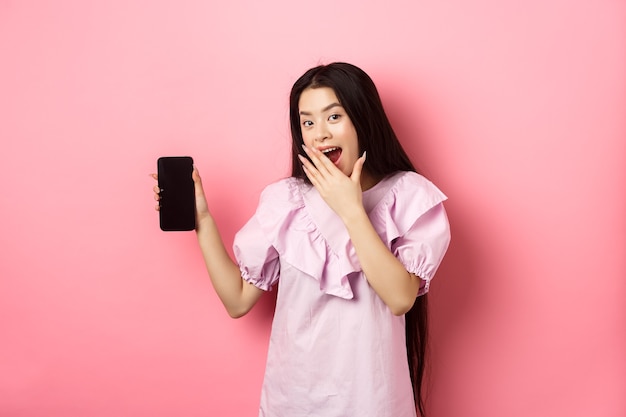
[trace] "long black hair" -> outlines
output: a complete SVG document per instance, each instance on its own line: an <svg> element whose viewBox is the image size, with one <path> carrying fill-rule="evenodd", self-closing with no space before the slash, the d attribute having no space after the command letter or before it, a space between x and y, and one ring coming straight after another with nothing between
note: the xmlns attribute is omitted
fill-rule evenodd
<svg viewBox="0 0 626 417"><path fill-rule="evenodd" d="M380 178L398 171L417 171L402 147L386 115L378 92L372 79L361 69L351 64L338 62L326 65L320 65L309 70L296 81L292 88L290 96L290 122L292 138L292 176L308 181L298 157L302 150L303 139L300 125L299 104L300 97L304 89L326 87L333 89L340 103L345 110L356 130L361 153L367 151L366 171L374 178ZM422 387L425 365L428 331L427 294L417 297L415 304L405 315L407 355L415 402L422 416L425 416Z"/></svg>

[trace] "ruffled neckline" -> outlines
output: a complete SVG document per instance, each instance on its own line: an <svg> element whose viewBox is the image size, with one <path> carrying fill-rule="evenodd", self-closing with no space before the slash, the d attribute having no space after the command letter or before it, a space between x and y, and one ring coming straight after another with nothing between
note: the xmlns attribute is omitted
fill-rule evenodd
<svg viewBox="0 0 626 417"><path fill-rule="evenodd" d="M350 275L363 271L345 226L339 217L326 203L314 187L300 179L291 177L279 182L286 193L282 198L273 198L271 203L273 210L261 210L257 213L262 226L272 241L282 260L319 282L319 288L323 293L351 300L354 296L349 280ZM389 248L392 241L403 234L424 213L447 198L429 181L415 172L398 172L388 176L371 188L363 192L364 205L375 229ZM405 218L396 218L401 213Z"/></svg>

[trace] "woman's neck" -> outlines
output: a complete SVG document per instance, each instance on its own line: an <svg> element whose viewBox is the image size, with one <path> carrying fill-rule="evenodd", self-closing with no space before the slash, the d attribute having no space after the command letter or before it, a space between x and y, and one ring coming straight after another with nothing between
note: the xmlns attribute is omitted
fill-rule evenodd
<svg viewBox="0 0 626 417"><path fill-rule="evenodd" d="M368 190L378 184L382 178L371 175L369 172L364 169L361 174L360 182L362 191L364 191Z"/></svg>

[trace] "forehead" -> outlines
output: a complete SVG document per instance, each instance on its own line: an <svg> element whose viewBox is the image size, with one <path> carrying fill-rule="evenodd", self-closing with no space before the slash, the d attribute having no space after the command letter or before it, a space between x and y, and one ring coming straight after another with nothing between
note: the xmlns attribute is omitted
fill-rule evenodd
<svg viewBox="0 0 626 417"><path fill-rule="evenodd" d="M320 87L316 88L306 88L301 94L299 101L299 110L309 112L316 111L321 111L329 105L335 103L340 104L338 99L333 89L328 87Z"/></svg>

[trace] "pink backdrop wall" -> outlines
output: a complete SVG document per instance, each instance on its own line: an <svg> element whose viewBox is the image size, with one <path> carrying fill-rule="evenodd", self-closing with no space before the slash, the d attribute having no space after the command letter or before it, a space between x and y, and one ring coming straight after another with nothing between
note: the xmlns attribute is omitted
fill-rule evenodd
<svg viewBox="0 0 626 417"><path fill-rule="evenodd" d="M362 66L377 83L399 135L422 171L446 192L454 240L432 288L432 339L428 405L432 416L626 416L626 79L626 5L619 1L446 1L242 2L166 1L0 1L0 383L0 416L256 416L273 304L269 295L245 319L231 321L211 288L193 233L162 233L154 210L150 177L158 156L188 154L194 156L227 245L253 211L262 186L288 174L287 96L293 80L314 64L342 60Z"/></svg>

